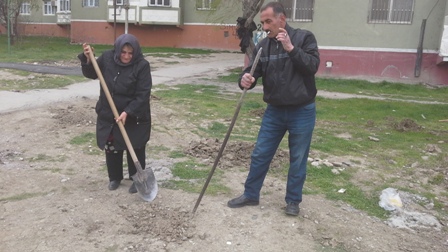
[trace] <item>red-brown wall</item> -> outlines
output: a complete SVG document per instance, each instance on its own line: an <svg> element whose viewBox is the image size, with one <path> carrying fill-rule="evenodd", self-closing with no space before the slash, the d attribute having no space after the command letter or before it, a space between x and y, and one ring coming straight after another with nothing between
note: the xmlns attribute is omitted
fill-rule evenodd
<svg viewBox="0 0 448 252"><path fill-rule="evenodd" d="M155 47L195 48L226 50L239 50L239 39L235 36L235 27L221 27L202 25L187 25L180 27L155 25L147 26L129 25L128 32L138 37L139 41L142 46ZM73 22L72 21L71 36L71 41L75 43L80 43L85 42L103 44L113 44L115 34L113 24L109 23ZM116 37L124 32L124 24L117 24L116 29Z"/></svg>
<svg viewBox="0 0 448 252"><path fill-rule="evenodd" d="M437 64L439 57L436 53L423 53L419 77L415 77L414 73L417 57L417 53L401 52L356 51L350 50L330 50L320 49L321 63L318 74L321 76L332 77L346 77L364 79L369 79L390 80L398 82L413 83L426 83L434 85L448 85L448 64ZM333 67L327 67L327 62L331 62Z"/></svg>
<svg viewBox="0 0 448 252"><path fill-rule="evenodd" d="M40 36L61 37L65 37L69 38L70 36L70 29L71 29L70 25L65 25L45 24L21 24L18 26L19 34L24 35Z"/></svg>

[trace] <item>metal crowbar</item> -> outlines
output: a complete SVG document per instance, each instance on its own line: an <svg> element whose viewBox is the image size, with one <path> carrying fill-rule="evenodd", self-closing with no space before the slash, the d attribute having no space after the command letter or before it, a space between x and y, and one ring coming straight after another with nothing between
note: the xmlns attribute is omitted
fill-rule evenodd
<svg viewBox="0 0 448 252"><path fill-rule="evenodd" d="M229 127L227 133L216 158L213 166L209 173L208 177L197 200L193 210L193 213L195 213L205 192L212 177L219 161L221 157L226 145L229 138L234 125L239 113L242 103L244 97L246 93L247 89L244 89L240 97L233 117ZM250 72L251 75L253 75L256 67L258 64L262 50L262 48L261 47L258 51L256 56L253 62Z"/></svg>

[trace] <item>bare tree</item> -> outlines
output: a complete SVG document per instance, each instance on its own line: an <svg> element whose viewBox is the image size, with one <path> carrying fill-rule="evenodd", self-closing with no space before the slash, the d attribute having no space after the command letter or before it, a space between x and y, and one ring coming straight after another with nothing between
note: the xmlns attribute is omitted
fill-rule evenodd
<svg viewBox="0 0 448 252"><path fill-rule="evenodd" d="M18 24L20 20L20 16L21 10L23 4L27 4L28 12L39 7L38 0L0 0L0 24L6 27L9 25L10 29L9 31L12 45L17 39L19 34L18 31ZM9 24L8 22L9 17Z"/></svg>
<svg viewBox="0 0 448 252"><path fill-rule="evenodd" d="M213 0L211 6L210 6L213 11L209 12L210 22L226 22L229 11L235 11L235 6L239 5L242 6L242 16L239 17L237 21L237 35L241 42L240 44L241 50L244 53L251 59L255 45L253 41L253 33L257 28L255 23L254 18L258 13L262 6L265 0ZM201 6L203 2L202 0L196 0L197 6Z"/></svg>
<svg viewBox="0 0 448 252"><path fill-rule="evenodd" d="M253 32L253 27L251 27L255 24L253 20L260 10L264 2L264 0L244 0L242 1L243 7L243 16L246 20L244 26L244 28L248 31ZM244 53L251 59L253 51L254 51L255 47L255 45L252 39L250 39L249 44L250 45L246 48ZM255 28L256 30L256 25Z"/></svg>

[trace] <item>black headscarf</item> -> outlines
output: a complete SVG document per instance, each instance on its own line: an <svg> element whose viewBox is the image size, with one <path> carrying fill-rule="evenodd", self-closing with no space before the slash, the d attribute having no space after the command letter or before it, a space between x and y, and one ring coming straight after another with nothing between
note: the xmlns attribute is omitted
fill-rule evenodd
<svg viewBox="0 0 448 252"><path fill-rule="evenodd" d="M141 48L137 39L134 35L130 34L121 34L116 40L114 44L114 62L121 66L126 66L131 65L143 58L143 55L141 51ZM133 55L131 60L129 63L125 64L120 61L121 50L125 44L129 44L133 49Z"/></svg>

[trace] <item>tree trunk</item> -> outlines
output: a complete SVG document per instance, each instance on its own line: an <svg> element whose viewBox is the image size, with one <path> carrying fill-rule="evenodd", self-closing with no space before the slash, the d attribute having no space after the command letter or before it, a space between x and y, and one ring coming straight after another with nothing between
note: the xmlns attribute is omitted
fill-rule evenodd
<svg viewBox="0 0 448 252"><path fill-rule="evenodd" d="M248 30L250 26L254 19L254 18L258 13L262 6L264 2L264 0L243 0L243 18L246 18L245 26ZM250 60L251 62L252 60L253 52L255 49L255 43L251 39L249 47L246 48L245 53Z"/></svg>
<svg viewBox="0 0 448 252"><path fill-rule="evenodd" d="M11 45L14 45L18 38L18 25L19 13L17 12L18 13L14 13L13 17L11 18L10 27L10 31Z"/></svg>

